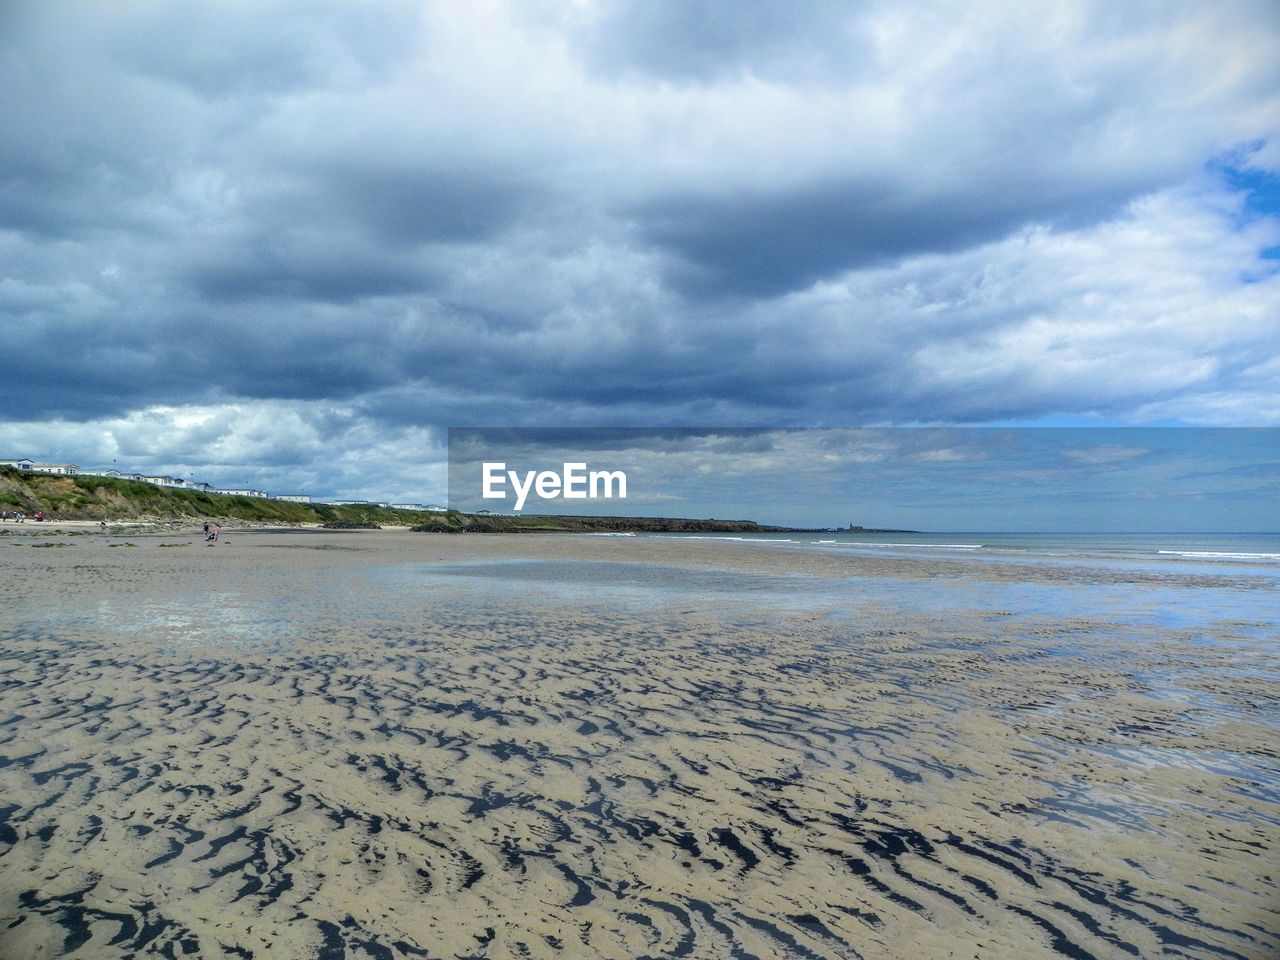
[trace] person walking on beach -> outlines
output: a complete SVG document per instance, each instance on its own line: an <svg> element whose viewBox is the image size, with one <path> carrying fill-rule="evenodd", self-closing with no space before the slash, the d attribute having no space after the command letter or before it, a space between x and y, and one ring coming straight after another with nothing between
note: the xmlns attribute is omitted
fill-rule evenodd
<svg viewBox="0 0 1280 960"><path fill-rule="evenodd" d="M203 529L204 539L207 541L211 539L210 530L210 524L207 520L203 524Z"/></svg>
<svg viewBox="0 0 1280 960"><path fill-rule="evenodd" d="M212 539L216 542L219 538L221 529L221 525L215 522L213 530Z"/></svg>

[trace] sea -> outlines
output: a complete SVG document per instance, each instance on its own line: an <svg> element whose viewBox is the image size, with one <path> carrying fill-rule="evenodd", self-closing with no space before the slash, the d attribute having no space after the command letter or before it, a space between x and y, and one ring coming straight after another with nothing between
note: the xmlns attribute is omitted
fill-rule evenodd
<svg viewBox="0 0 1280 960"><path fill-rule="evenodd" d="M968 555L985 561L1105 562L1145 566L1175 564L1185 571L1187 564L1254 564L1266 567L1280 567L1280 533L1132 533L986 532L825 532L817 533L685 534L646 535L670 538L762 543L794 548L849 552L868 555L955 558Z"/></svg>

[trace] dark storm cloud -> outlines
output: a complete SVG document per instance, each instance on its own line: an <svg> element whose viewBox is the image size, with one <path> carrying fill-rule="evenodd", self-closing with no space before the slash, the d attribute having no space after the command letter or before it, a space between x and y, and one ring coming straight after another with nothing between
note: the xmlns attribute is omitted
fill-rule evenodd
<svg viewBox="0 0 1280 960"><path fill-rule="evenodd" d="M850 181L807 184L795 189L729 195L676 196L664 198L637 211L646 237L680 257L670 276L684 291L697 296L776 296L839 272L885 263L913 254L951 250L996 239L1026 222L1056 222L1066 225L1090 222L1115 211L1129 193L1101 184L1091 185L1084 195L1054 195L1044 190L1033 196L1018 196L1019 186L1006 183L1003 191L982 192L976 183L970 191L910 197L897 183Z"/></svg>
<svg viewBox="0 0 1280 960"><path fill-rule="evenodd" d="M375 165L363 156L320 170L309 167L294 170L287 185L266 188L248 184L245 203L252 206L253 216L231 235L208 237L179 270L200 296L214 301L239 302L265 298L348 304L361 298L420 294L441 287L441 267L425 246L493 242L540 195L537 187L522 182L519 171L444 169L424 159L416 167Z"/></svg>
<svg viewBox="0 0 1280 960"><path fill-rule="evenodd" d="M461 423L786 425L1089 416L1231 422L1276 420L1276 269L1259 253L1280 243L1274 210L1253 198L1280 165L1270 120L1280 103L1280 52L1270 5L991 5L979 13L930 5L604 2L571 6L302 2L101 5L60 1L3 5L0 33L0 422L86 424L112 417L147 425L153 406L298 404L296 434L316 444L329 407L361 422L343 437ZM206 432L230 421L209 415Z"/></svg>
<svg viewBox="0 0 1280 960"><path fill-rule="evenodd" d="M523 181L519 169L493 171L435 168L428 165L395 169L359 167L334 171L328 177L306 185L306 194L331 198L338 211L393 243L472 242L495 236L515 221L520 214L534 211L538 192L536 185Z"/></svg>
<svg viewBox="0 0 1280 960"><path fill-rule="evenodd" d="M268 237L258 237L239 246L209 252L206 258L187 267L185 279L200 298L216 303L238 303L268 299L339 304L349 304L364 297L413 293L428 283L430 272L391 251L373 251L362 245L333 242L333 238L310 234L295 237L283 233Z"/></svg>
<svg viewBox="0 0 1280 960"><path fill-rule="evenodd" d="M719 454L760 453L774 450L783 432L764 428L687 427L675 428L616 427L453 427L449 433L450 449L477 459L487 450L509 447L525 450L592 450L596 451L637 450L676 453L703 451Z"/></svg>

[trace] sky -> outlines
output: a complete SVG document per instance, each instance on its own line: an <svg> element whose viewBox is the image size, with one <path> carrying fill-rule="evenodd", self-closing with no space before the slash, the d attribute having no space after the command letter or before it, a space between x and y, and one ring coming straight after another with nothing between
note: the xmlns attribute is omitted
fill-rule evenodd
<svg viewBox="0 0 1280 960"><path fill-rule="evenodd" d="M1205 2L703 2L652 0L146 2L5 0L0 14L0 455L156 472L285 493L427 502L446 496L447 428L464 426L853 427L879 424L1280 427L1280 8L1273 0Z"/></svg>
<svg viewBox="0 0 1280 960"><path fill-rule="evenodd" d="M456 509L514 513L750 519L766 523L816 528L855 526L933 531L1132 533L1137 532L1280 533L1280 428L1132 427L875 427L871 428L762 428L709 430L705 428L482 428L450 431L449 505ZM620 471L626 475L625 500L616 481L608 491L598 483L595 498L565 499L549 485L541 498L528 474L546 471L564 478L564 464L578 463L576 489L589 493L590 472ZM485 464L502 464L488 472L505 479L490 486L503 497L484 498ZM519 507L513 487L527 491Z"/></svg>

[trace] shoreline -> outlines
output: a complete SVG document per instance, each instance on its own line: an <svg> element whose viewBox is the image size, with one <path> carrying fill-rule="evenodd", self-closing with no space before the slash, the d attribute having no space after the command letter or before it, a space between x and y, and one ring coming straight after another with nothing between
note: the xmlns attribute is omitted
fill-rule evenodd
<svg viewBox="0 0 1280 960"><path fill-rule="evenodd" d="M984 581L1137 584L1173 583L1210 586L1232 579L1264 590L1275 586L1271 573L1280 573L1276 564L1253 564L1243 560L1196 562L1175 558L1093 557L1029 557L965 551L929 553L927 543L918 551L877 551L874 543L852 544L866 549L815 549L817 541L801 544L747 537L669 533L610 536L586 532L544 532L535 537L525 533L495 532L472 536L419 531L410 526L388 526L377 529L327 529L322 525L265 525L246 521L222 524L222 544L237 534L258 547L279 538L287 545L291 538L306 537L310 543L322 535L337 537L367 558L381 548L388 549L387 562L410 563L415 557L442 554L469 558L502 557L531 561L545 559L672 564L681 567L753 574L784 573L837 580L859 576L922 580L975 578ZM158 521L108 526L105 536L95 520L0 525L0 544L65 537L77 545L133 537L149 540L189 536L192 545L203 545L201 524Z"/></svg>

